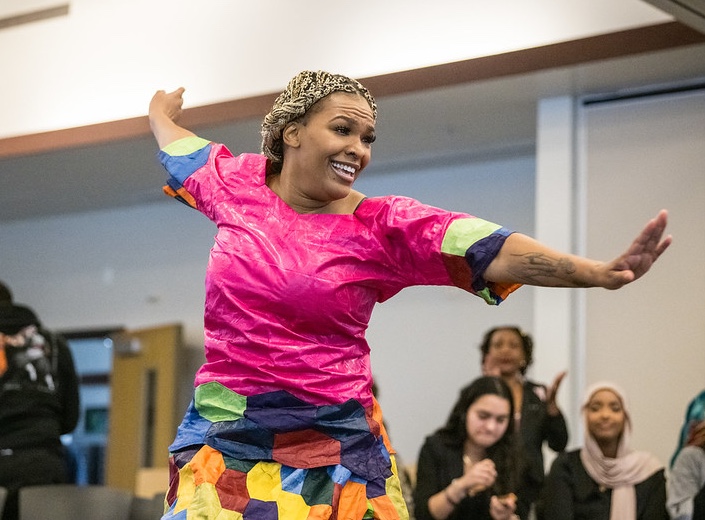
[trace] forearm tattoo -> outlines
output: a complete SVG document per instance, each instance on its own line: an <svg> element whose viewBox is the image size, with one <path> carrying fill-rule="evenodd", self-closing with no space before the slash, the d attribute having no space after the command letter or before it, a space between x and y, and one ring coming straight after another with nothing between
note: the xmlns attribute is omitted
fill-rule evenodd
<svg viewBox="0 0 705 520"><path fill-rule="evenodd" d="M577 270L575 265L569 258L554 258L540 252L531 252L527 253L513 255L521 260L510 269L511 274L523 283L533 285L541 286L564 287L586 287L587 285L577 280L573 277Z"/></svg>

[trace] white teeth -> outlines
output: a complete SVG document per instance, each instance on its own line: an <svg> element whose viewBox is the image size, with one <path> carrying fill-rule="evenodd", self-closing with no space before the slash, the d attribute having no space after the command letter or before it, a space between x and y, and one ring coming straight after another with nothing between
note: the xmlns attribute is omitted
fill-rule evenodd
<svg viewBox="0 0 705 520"><path fill-rule="evenodd" d="M343 170L351 174L355 174L356 170L354 167L346 165L341 163L335 162L332 163L335 168Z"/></svg>

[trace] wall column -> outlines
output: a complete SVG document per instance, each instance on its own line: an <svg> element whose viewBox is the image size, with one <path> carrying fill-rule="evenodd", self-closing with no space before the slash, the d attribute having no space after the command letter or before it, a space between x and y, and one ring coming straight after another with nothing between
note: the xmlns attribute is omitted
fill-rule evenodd
<svg viewBox="0 0 705 520"><path fill-rule="evenodd" d="M565 96L540 100L537 107L536 192L535 235L537 239L549 246L565 252L576 252L576 127L575 99ZM557 374L565 369L569 372L559 391L559 404L568 422L570 434L569 447L580 443L579 396L584 384L584 369L579 312L582 291L547 288L537 288L534 297L534 319L533 334L535 341L535 360L532 374L537 380L550 385Z"/></svg>

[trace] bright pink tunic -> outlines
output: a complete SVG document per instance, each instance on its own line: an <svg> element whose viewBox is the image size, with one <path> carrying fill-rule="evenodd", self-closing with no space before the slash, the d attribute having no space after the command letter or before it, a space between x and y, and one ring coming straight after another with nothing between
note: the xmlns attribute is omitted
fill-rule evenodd
<svg viewBox="0 0 705 520"><path fill-rule="evenodd" d="M207 361L196 375L196 386L214 380L244 396L282 389L313 405L333 404L356 398L365 408L371 404L369 347L364 336L374 306L408 286L465 284L464 289L485 294L490 303L498 303L507 292L501 287L498 295L486 287L480 275L502 245L508 231L481 219L428 206L406 197L366 198L352 214L297 214L265 184L266 157L252 153L233 157L226 147L192 137L177 144L200 148L189 155L163 155L165 165L181 186L173 186L218 226L206 278L205 343ZM467 263L474 246L482 251L474 266ZM443 251L444 240L463 242L447 253ZM466 222L451 229L451 224L461 218ZM449 230L459 236L445 237Z"/></svg>
<svg viewBox="0 0 705 520"><path fill-rule="evenodd" d="M365 335L374 305L413 285L456 285L497 305L513 288L486 284L482 275L510 233L504 228L469 215L445 211L405 197L366 198L351 215L296 213L265 185L266 158L258 154L234 156L223 146L192 136L167 146L159 155L170 176L165 191L203 212L218 228L207 269L204 329L206 361L196 375L194 398L170 448L171 477L166 518L183 519L188 512L231 511L256 520L278 520L284 518L373 518L399 520L407 517L381 412L373 397L369 349ZM257 477L267 467L265 479Z"/></svg>

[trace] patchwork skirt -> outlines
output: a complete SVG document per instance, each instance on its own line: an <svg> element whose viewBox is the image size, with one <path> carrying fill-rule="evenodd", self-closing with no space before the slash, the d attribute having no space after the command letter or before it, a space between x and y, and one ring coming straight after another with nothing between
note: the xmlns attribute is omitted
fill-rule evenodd
<svg viewBox="0 0 705 520"><path fill-rule="evenodd" d="M166 500L166 511L162 519L199 520L357 520L369 519L390 520L408 520L408 514L402 494L395 458L391 456L391 475L385 481L383 487L358 477L341 465L302 469L294 468L271 461L238 460L227 456L212 447L206 445L173 453L170 458L170 484Z"/></svg>

